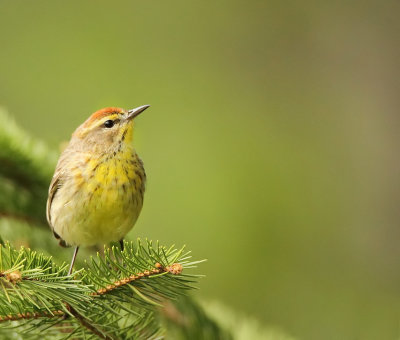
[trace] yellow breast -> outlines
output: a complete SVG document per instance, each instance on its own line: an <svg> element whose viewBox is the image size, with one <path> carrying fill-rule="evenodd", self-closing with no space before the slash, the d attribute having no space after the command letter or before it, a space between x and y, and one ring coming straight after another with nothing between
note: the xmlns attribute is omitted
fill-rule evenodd
<svg viewBox="0 0 400 340"><path fill-rule="evenodd" d="M56 233L70 245L86 245L103 244L122 239L134 225L140 213L143 203L143 196L145 188L145 175L143 164L135 152L121 153L99 159L86 158L77 166L71 169L70 175L56 194L51 207L51 215L55 216L53 227Z"/></svg>

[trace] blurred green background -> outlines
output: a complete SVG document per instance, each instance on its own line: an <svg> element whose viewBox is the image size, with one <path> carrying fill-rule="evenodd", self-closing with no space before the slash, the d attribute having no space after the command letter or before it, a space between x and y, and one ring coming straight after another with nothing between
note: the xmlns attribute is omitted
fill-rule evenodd
<svg viewBox="0 0 400 340"><path fill-rule="evenodd" d="M197 258L209 259L199 270L208 276L201 281L199 295L206 299L218 301L257 318L265 325L279 328L299 339L398 339L400 334L399 305L400 301L399 194L399 27L400 5L398 1L194 1L44 1L0 0L0 104L12 114L20 125L58 150L60 143L68 139L73 130L97 109L107 106L135 107L146 103L153 106L136 121L136 145L148 172L148 187L143 212L130 237L147 237L164 243L187 244ZM48 242L55 242L50 232Z"/></svg>

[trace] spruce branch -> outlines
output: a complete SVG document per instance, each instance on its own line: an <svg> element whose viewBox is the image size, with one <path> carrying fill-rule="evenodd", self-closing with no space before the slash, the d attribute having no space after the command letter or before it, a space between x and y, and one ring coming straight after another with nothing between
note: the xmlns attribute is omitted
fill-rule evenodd
<svg viewBox="0 0 400 340"><path fill-rule="evenodd" d="M15 249L8 243L0 246L0 323L15 321L23 334L31 334L48 329L52 332L57 329L74 338L82 338L94 335L102 339L143 338L161 334L162 330L157 320L159 309L166 301L175 300L191 288L199 276L182 273L187 268L192 268L197 262L191 261L189 253L181 249L163 247L158 244L154 247L152 241L125 242L124 252L117 247L105 248L104 255L98 254L87 263L87 268L76 271L70 276L66 275L68 267L64 264L58 267L51 258L25 248Z"/></svg>

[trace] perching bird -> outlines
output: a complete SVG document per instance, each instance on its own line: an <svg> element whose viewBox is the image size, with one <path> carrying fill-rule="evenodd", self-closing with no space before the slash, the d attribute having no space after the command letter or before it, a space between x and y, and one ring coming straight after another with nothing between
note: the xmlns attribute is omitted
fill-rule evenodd
<svg viewBox="0 0 400 340"><path fill-rule="evenodd" d="M61 246L76 246L69 270L70 275L80 246L102 245L119 240L123 248L123 238L133 228L142 208L146 177L142 161L138 156L132 144L134 124L133 119L150 106L145 105L129 111L114 107L105 108L94 113L81 125L76 129L68 145L59 158L53 178L50 185L47 204L47 220Z"/></svg>

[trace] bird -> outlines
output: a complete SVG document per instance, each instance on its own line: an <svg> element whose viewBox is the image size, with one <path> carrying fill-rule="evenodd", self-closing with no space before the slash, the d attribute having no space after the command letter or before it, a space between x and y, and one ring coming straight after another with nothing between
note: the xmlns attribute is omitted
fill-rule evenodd
<svg viewBox="0 0 400 340"><path fill-rule="evenodd" d="M49 187L46 214L48 223L55 237L63 247L75 247L68 273L71 274L80 246L103 245L112 242L119 241L122 249L124 236L132 229L138 218L142 208L146 182L146 175L143 163L136 152L133 143L134 119L150 106L144 105L128 111L118 107L107 107L95 112L75 130L68 144L60 156L58 161Z"/></svg>

